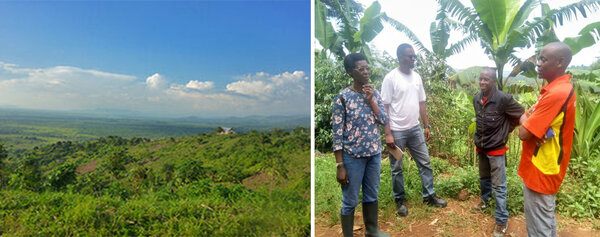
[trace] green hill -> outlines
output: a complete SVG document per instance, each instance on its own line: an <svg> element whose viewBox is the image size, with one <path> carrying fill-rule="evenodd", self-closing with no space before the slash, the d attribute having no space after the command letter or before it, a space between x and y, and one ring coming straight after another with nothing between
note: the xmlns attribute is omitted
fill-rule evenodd
<svg viewBox="0 0 600 237"><path fill-rule="evenodd" d="M273 235L305 236L310 234L310 133L305 128L297 128L291 131L276 130L266 133L257 132L224 135L206 134L185 137L160 139L105 137L96 140L79 142L63 141L29 150L18 156L10 156L2 166L2 186L0 204L0 233L14 235L194 235L258 236Z"/></svg>
<svg viewBox="0 0 600 237"><path fill-rule="evenodd" d="M260 116L217 118L200 118L196 117L178 118L155 118L98 114L87 114L79 112L47 111L16 109L0 109L0 142L5 142L11 154L20 154L29 149L63 141L70 141L74 142L87 141L108 136L118 136L126 138L143 137L155 139L169 137L193 136L197 134L214 132L216 127L234 127L238 133L247 133L253 131L269 131L273 129L291 130L297 126L306 127L310 126L310 118L306 116Z"/></svg>

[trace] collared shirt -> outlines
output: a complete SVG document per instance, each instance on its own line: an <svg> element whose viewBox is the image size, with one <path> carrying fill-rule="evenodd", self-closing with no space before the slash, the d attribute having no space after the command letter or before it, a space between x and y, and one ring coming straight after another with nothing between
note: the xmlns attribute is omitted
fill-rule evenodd
<svg viewBox="0 0 600 237"><path fill-rule="evenodd" d="M333 131L333 151L342 150L352 155L356 158L371 156L381 153L382 148L380 134L377 124L384 125L387 120L385 111L378 91L374 90L373 98L377 103L379 110L379 115L376 117L364 94L355 91L348 87L343 90L335 97L332 111Z"/></svg>
<svg viewBox="0 0 600 237"><path fill-rule="evenodd" d="M544 152L544 145L538 146L533 138L522 142L523 148L518 173L528 188L539 193L548 194L556 194L565 176L571 153L575 120L575 93L571 94L573 87L570 81L571 75L565 74L543 87L537 102L526 112L527 120L523 122L522 126L526 129L534 136L542 140L550 127L557 134L549 141L549 145L555 144L556 150L552 149L552 152Z"/></svg>

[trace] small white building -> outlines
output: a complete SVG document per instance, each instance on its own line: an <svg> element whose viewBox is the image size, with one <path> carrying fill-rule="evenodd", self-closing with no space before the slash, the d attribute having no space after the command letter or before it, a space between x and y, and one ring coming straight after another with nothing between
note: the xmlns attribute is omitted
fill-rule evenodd
<svg viewBox="0 0 600 237"><path fill-rule="evenodd" d="M236 133L234 129L232 128L222 127L222 131L218 132L218 134L234 134Z"/></svg>

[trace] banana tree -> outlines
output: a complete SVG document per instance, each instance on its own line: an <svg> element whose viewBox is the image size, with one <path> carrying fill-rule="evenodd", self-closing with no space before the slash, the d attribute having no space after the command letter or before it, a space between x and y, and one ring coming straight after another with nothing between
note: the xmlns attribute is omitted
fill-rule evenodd
<svg viewBox="0 0 600 237"><path fill-rule="evenodd" d="M499 89L503 89L503 71L506 64L510 62L513 65L520 63L520 59L513 54L517 48L527 48L535 44L538 38L544 35L544 32L552 27L552 22L562 25L564 20L569 20L579 14L587 18L587 12L597 9L600 5L600 0L586 0L575 3L559 8L550 10L546 16L527 21L532 11L540 5L539 0L527 0L520 6L520 0L500 0L494 1L491 5L489 0L472 0L473 8L464 6L459 0L438 0L438 2L451 16L456 17L459 22L461 22L468 31L468 35L478 37L481 45L486 53L490 55L496 66L497 70L497 81Z"/></svg>
<svg viewBox="0 0 600 237"><path fill-rule="evenodd" d="M569 37L565 38L563 42L569 46L574 54L578 53L584 48L589 47L599 42L600 42L600 22L596 22L590 24L586 26L580 31L578 36L574 37Z"/></svg>
<svg viewBox="0 0 600 237"><path fill-rule="evenodd" d="M325 51L328 51L341 60L345 55L344 49L349 52L360 52L371 59L371 51L367 44L372 40L383 30L381 6L377 1L373 2L364 12L363 16L359 19L353 14L348 14L351 3L347 0L342 4L338 1L328 1L328 6L321 0L316 2L315 7L315 36ZM328 16L330 11L335 13L338 18L334 19ZM334 21L339 30L336 31L333 25Z"/></svg>

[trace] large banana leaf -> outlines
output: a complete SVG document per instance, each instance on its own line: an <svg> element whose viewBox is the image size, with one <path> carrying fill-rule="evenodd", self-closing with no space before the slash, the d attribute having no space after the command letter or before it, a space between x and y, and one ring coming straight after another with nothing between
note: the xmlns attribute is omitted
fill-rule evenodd
<svg viewBox="0 0 600 237"><path fill-rule="evenodd" d="M453 81L457 83L462 86L469 85L476 85L477 82L480 74L483 69L483 67L479 66L473 66L459 72L451 76L448 80Z"/></svg>
<svg viewBox="0 0 600 237"><path fill-rule="evenodd" d="M448 46L448 42L450 37L449 32L450 34L450 29L448 24L443 20L447 18L445 12L445 11L440 10L436 18L438 21L438 23L432 22L430 26L430 37L432 45L432 51L436 54L440 56L448 57L450 55L445 55L446 51L446 47Z"/></svg>
<svg viewBox="0 0 600 237"><path fill-rule="evenodd" d="M508 31L510 28L515 17L519 11L520 4L520 0L472 0L472 3L482 22L487 25L487 27L491 32L493 37L492 48L495 49L506 41Z"/></svg>
<svg viewBox="0 0 600 237"><path fill-rule="evenodd" d="M574 37L569 37L565 38L564 43L569 45L574 55L580 51L584 48L589 47L595 44L600 41L600 22L596 22L590 24L586 26L580 31L578 36Z"/></svg>
<svg viewBox="0 0 600 237"><path fill-rule="evenodd" d="M324 49L329 50L333 53L336 54L340 52L344 53L343 52L341 44L337 43L338 41L338 37L333 27L329 21L327 21L327 9L324 4L317 0L315 7L315 37L319 42Z"/></svg>
<svg viewBox="0 0 600 237"><path fill-rule="evenodd" d="M364 15L360 20L360 29L354 36L354 40L356 41L369 42L375 38L383 29L383 25L381 22L381 15L382 17L381 9L381 5L376 1L375 1L365 10Z"/></svg>

